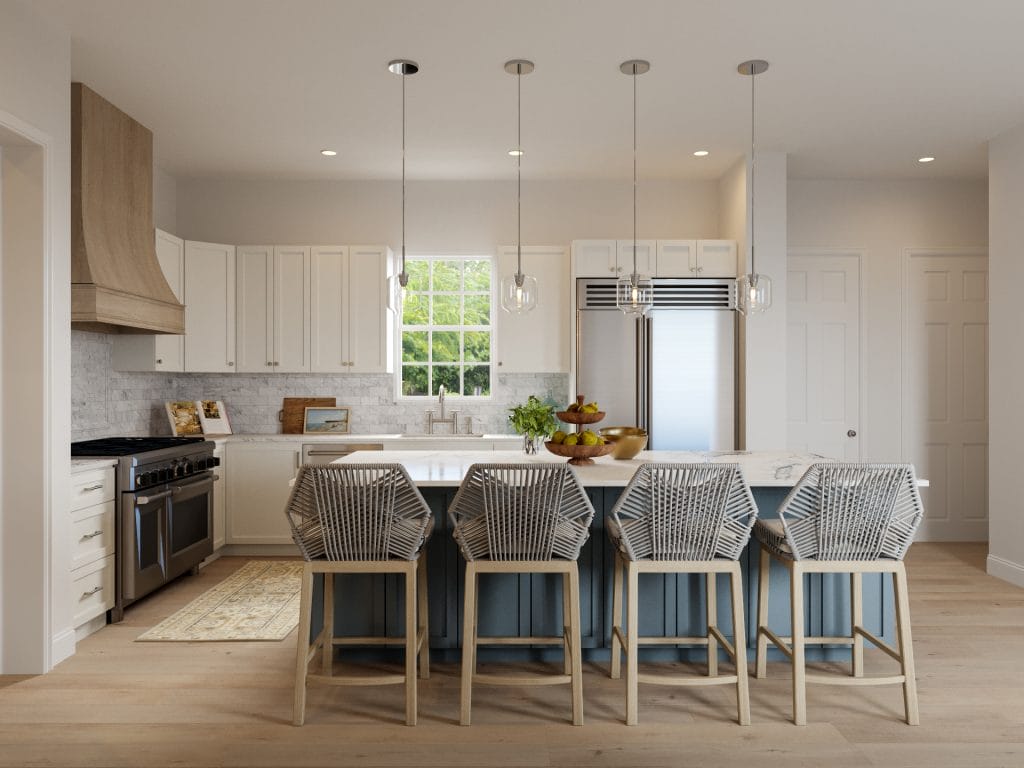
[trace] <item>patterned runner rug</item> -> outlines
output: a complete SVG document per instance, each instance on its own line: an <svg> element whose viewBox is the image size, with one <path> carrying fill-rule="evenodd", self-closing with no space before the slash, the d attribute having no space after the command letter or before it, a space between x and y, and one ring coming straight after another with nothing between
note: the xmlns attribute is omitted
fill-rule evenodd
<svg viewBox="0 0 1024 768"><path fill-rule="evenodd" d="M226 641L283 640L298 624L302 561L249 561L238 571L138 637L136 641Z"/></svg>

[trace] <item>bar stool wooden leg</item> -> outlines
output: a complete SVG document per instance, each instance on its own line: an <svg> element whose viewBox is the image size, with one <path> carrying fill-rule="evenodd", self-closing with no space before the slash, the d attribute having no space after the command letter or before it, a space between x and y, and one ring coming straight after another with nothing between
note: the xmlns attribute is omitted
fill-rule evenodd
<svg viewBox="0 0 1024 768"><path fill-rule="evenodd" d="M621 633L623 625L622 616L623 562L617 550L614 559L613 586L612 613L611 654L610 677L618 680L621 676L621 662L622 646L618 634L614 631L618 629Z"/></svg>
<svg viewBox="0 0 1024 768"><path fill-rule="evenodd" d="M334 626L334 584L335 574L326 572L322 575L324 579L323 602L323 642L321 662L322 673L329 676L333 674Z"/></svg>
<svg viewBox="0 0 1024 768"><path fill-rule="evenodd" d="M706 584L706 616L708 644L707 649L707 655L708 677L718 676L718 642L711 631L712 627L717 627L717 574L710 571L705 574Z"/></svg>
<svg viewBox="0 0 1024 768"><path fill-rule="evenodd" d="M417 644L418 613L417 608L417 585L416 562L410 562L405 572L405 595L406 599L405 614L405 675L406 697L406 724L414 727L417 723L417 678L416 671L418 651Z"/></svg>
<svg viewBox="0 0 1024 768"><path fill-rule="evenodd" d="M417 589L418 595L417 599L419 616L418 628L422 636L421 646L419 652L419 676L427 680L430 676L430 659L429 609L427 587L427 567L426 552L422 550L417 567Z"/></svg>
<svg viewBox="0 0 1024 768"><path fill-rule="evenodd" d="M296 642L296 669L293 710L293 724L300 727L304 721L306 697L306 678L308 663L312 602L312 566L308 562L303 565L300 599L300 614Z"/></svg>
<svg viewBox="0 0 1024 768"><path fill-rule="evenodd" d="M466 562L463 626L461 690L460 725L471 725L471 711L472 679L475 672L476 612L476 605L477 571L474 562Z"/></svg>
<svg viewBox="0 0 1024 768"><path fill-rule="evenodd" d="M626 609L627 613L626 682L626 725L636 725L638 721L638 569L634 562L628 562L626 575L627 587Z"/></svg>
<svg viewBox="0 0 1024 768"><path fill-rule="evenodd" d="M735 662L737 678L737 695L738 721L740 725L750 725L749 687L746 647L746 633L743 609L743 588L741 572L739 562L735 562L730 572L734 636Z"/></svg>
<svg viewBox="0 0 1024 768"><path fill-rule="evenodd" d="M854 572L850 574L851 592L851 632L853 641L852 654L852 677L863 677L864 667L864 637L857 632L857 628L863 626L863 579L861 573Z"/></svg>
<svg viewBox="0 0 1024 768"><path fill-rule="evenodd" d="M580 609L580 592L578 564L573 560L568 576L570 589L570 621L571 639L572 713L573 725L580 726L584 725L583 700L583 689L581 648Z"/></svg>
<svg viewBox="0 0 1024 768"><path fill-rule="evenodd" d="M562 576L561 592L562 591L563 618L562 622L563 632L563 673L569 675L572 671L572 663L571 634L570 630L572 618L571 617L571 590L569 574L565 572Z"/></svg>
<svg viewBox="0 0 1024 768"><path fill-rule="evenodd" d="M794 724L799 725L806 725L806 685L804 623L804 594L803 571L797 562L789 566L790 573L792 625L792 671Z"/></svg>
<svg viewBox="0 0 1024 768"><path fill-rule="evenodd" d="M919 725L920 721L916 684L916 676L912 640L908 590L906 572L903 562L899 562L893 576L896 607L898 642L901 659L901 668L904 679L903 687L906 722L910 725Z"/></svg>
<svg viewBox="0 0 1024 768"><path fill-rule="evenodd" d="M762 546L759 553L759 572L756 647L755 678L766 678L766 670L768 637L761 631L768 628L768 602L769 596L771 556L767 549Z"/></svg>

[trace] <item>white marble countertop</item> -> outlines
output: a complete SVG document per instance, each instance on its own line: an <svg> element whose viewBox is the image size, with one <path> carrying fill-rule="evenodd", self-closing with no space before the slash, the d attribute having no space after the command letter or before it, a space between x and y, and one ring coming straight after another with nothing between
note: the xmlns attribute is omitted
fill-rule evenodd
<svg viewBox="0 0 1024 768"><path fill-rule="evenodd" d="M236 434L223 436L217 435L208 435L206 439L230 442L272 442L285 441L309 443L327 442L332 443L360 443L394 441L398 442L415 441L466 441L467 447L476 442L506 441L517 446L522 444L523 436L506 434L460 435L444 434L424 435L414 434L355 434L351 433L337 434L278 434Z"/></svg>
<svg viewBox="0 0 1024 768"><path fill-rule="evenodd" d="M73 474L90 470L114 466L118 463L116 458L71 458L71 473Z"/></svg>
<svg viewBox="0 0 1024 768"><path fill-rule="evenodd" d="M690 462L739 463L750 486L787 488L793 486L811 464L831 460L815 454L800 454L789 452L711 452L643 451L633 460L615 460L609 456L597 458L594 464L575 467L582 484L587 487L625 487L641 463L654 461L680 463ZM513 457L498 456L492 451L398 451L356 452L337 461L341 463L399 463L406 467L414 483L422 487L454 487L460 484L471 464L504 460L510 463L559 463L567 460L542 450L532 457L520 452Z"/></svg>

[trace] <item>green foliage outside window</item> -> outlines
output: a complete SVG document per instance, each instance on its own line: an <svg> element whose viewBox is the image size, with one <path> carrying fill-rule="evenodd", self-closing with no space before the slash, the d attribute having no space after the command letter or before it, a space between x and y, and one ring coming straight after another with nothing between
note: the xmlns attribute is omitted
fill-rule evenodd
<svg viewBox="0 0 1024 768"><path fill-rule="evenodd" d="M402 307L401 359L402 363L402 394L406 396L435 396L442 384L450 395L489 395L491 391L491 330L492 276L491 260L486 258L450 258L407 258L406 270L410 277Z"/></svg>

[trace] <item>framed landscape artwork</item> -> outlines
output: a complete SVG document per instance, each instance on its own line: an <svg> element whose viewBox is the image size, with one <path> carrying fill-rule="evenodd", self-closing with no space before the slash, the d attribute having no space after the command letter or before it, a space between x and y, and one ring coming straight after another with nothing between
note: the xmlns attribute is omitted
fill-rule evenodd
<svg viewBox="0 0 1024 768"><path fill-rule="evenodd" d="M199 410L196 401L168 401L165 405L173 436L195 436L202 435L203 431L199 416Z"/></svg>
<svg viewBox="0 0 1024 768"><path fill-rule="evenodd" d="M231 434L231 429L223 402L214 400L200 400L195 402L197 409L203 433L209 435L224 435Z"/></svg>
<svg viewBox="0 0 1024 768"><path fill-rule="evenodd" d="M348 434L350 427L350 407L305 407L304 417L303 434Z"/></svg>

